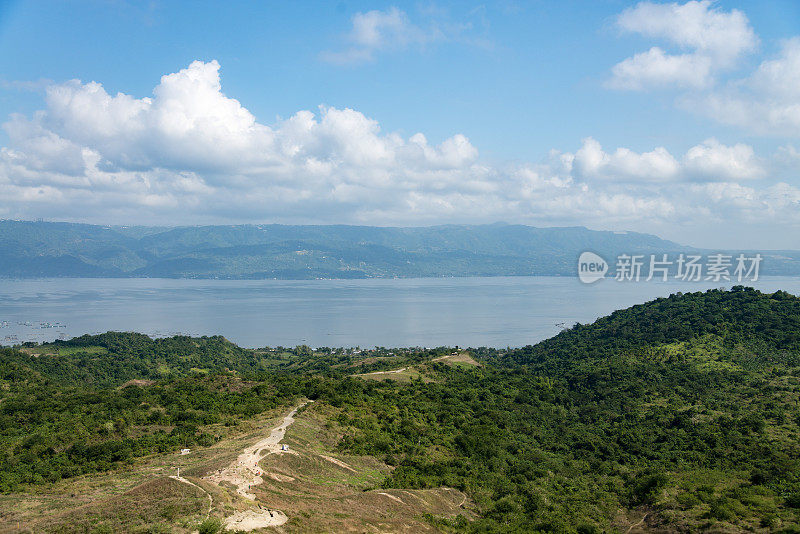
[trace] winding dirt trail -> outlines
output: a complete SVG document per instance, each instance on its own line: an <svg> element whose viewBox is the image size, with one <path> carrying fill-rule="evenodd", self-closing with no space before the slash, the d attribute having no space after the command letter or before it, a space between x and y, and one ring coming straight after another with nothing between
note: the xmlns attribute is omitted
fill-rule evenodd
<svg viewBox="0 0 800 534"><path fill-rule="evenodd" d="M288 428L294 421L294 417L300 408L313 401L309 400L292 409L283 419L281 424L271 430L269 436L244 449L234 462L227 467L203 478L219 485L224 481L234 485L238 494L248 500L255 501L255 495L250 491L263 482L263 471L258 464L261 458L268 454L279 454L287 451L281 450L280 441L282 441ZM225 527L230 529L247 531L270 526L276 526L284 524L288 519L285 514L277 510L263 509L260 505L256 508L237 512L225 519Z"/></svg>
<svg viewBox="0 0 800 534"><path fill-rule="evenodd" d="M642 519L636 523L630 526L626 532L626 534L629 533L635 528L641 525L646 519L649 514L649 512L645 513Z"/></svg>
<svg viewBox="0 0 800 534"><path fill-rule="evenodd" d="M208 497L209 503L209 508L205 517L207 520L209 516L213 507L213 498L205 489L183 477L179 476L172 475L168 477L178 481L192 486L200 490Z"/></svg>

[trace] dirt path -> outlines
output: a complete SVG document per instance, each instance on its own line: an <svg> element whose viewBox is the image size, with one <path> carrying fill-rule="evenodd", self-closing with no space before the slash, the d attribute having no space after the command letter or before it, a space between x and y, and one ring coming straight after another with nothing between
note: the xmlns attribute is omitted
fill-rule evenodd
<svg viewBox="0 0 800 534"><path fill-rule="evenodd" d="M344 462L335 458L325 455L318 455L324 459L338 466L356 473L358 472L350 466Z"/></svg>
<svg viewBox="0 0 800 534"><path fill-rule="evenodd" d="M251 501L255 501L255 495L251 493L252 489L263 482L263 471L258 464L261 458L266 455L286 452L281 449L280 442L284 437L287 429L294 421L294 417L299 409L312 401L308 401L292 409L283 419L281 424L271 430L269 436L246 448L231 465L203 478L218 484L225 482L235 485L237 494ZM265 527L282 525L289 519L281 511L264 509L260 508L241 511L237 512L225 519L225 527L234 530L242 530L247 531Z"/></svg>
<svg viewBox="0 0 800 534"><path fill-rule="evenodd" d="M212 497L205 489L198 485L180 476L171 475L169 478L173 479L192 486L200 490L208 497L209 503L209 508L206 514L205 519L209 519L208 518L213 507L213 501Z"/></svg>
<svg viewBox="0 0 800 534"><path fill-rule="evenodd" d="M626 532L626 534L629 533L635 528L641 525L645 520L649 514L649 512L645 513L643 517L640 521L635 524L631 525L629 528Z"/></svg>
<svg viewBox="0 0 800 534"><path fill-rule="evenodd" d="M401 499L396 496L390 494L385 492L378 492L379 495L382 495L387 497L402 504L405 504Z"/></svg>
<svg viewBox="0 0 800 534"><path fill-rule="evenodd" d="M360 375L355 375L358 376L365 376L381 374L390 374L401 373L407 370L408 368L406 367L405 367L397 369L384 371L377 371L368 373L364 373Z"/></svg>

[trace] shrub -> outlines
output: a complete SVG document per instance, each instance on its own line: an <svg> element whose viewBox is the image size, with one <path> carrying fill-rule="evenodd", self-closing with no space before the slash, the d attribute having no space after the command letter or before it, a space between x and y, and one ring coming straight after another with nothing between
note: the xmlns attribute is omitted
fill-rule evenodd
<svg viewBox="0 0 800 534"><path fill-rule="evenodd" d="M209 517L202 522L198 527L199 534L217 534L222 528L222 524L221 520L217 518L213 518Z"/></svg>

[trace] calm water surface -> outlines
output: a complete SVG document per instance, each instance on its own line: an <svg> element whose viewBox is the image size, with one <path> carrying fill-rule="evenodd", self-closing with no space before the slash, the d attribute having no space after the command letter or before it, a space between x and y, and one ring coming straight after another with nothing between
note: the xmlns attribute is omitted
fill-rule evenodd
<svg viewBox="0 0 800 534"><path fill-rule="evenodd" d="M573 277L501 277L497 278L467 278L291 281L275 280L241 281L150 279L70 279L0 280L0 344L49 340L111 330L137 331L154 336L182 334L199 335L220 334L245 347L308 344L312 346L492 346L499 347L528 345L558 333L561 324L587 323L612 311L679 291L697 291L732 283L649 282L624 283L606 279L588 287ZM800 295L800 278L766 277L750 285L766 291L781 289Z"/></svg>

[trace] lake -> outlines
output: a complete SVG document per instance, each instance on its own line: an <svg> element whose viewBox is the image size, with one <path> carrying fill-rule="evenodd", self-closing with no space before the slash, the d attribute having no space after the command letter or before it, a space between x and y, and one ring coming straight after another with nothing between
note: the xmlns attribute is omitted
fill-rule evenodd
<svg viewBox="0 0 800 534"><path fill-rule="evenodd" d="M676 282L619 282L609 279L588 286L571 277L501 277L493 278L453 278L283 281L279 280L78 279L0 280L0 343L7 345L25 341L44 341L112 330L135 331L153 336L221 334L237 344L247 347L310 345L316 347L430 346L523 346L557 334L564 325L589 322L612 311L680 291L695 291L734 284ZM765 291L783 290L800 295L799 277L764 277L757 282L748 284Z"/></svg>

